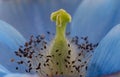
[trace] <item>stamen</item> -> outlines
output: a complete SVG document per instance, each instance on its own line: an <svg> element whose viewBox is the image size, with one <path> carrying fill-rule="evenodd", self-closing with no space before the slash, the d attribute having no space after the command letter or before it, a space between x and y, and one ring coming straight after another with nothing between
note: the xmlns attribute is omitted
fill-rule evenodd
<svg viewBox="0 0 120 77"><path fill-rule="evenodd" d="M16 62L20 65L24 65L28 66L28 69L25 69L25 72L30 73L35 72L39 74L40 75L51 77L49 76L53 75L51 76L57 75L61 75L66 76L66 75L79 77L80 76L81 76L84 77L84 76L83 72L87 71L87 64L89 60L90 56L89 58L90 55L86 57L86 55L92 52L90 49L91 48L85 48L87 49L80 48L77 50L76 51L79 51L78 55L74 56L73 55L72 53L75 52L71 47L72 47L74 43L76 47L80 45L77 44L79 43L75 44L76 41L72 42L72 40L69 41L73 43L68 43L70 44L70 48L69 46L67 43L67 45L69 48L69 49L66 54L67 54L66 57L63 58L65 63L62 67L66 68L66 70L64 71L60 71L54 67L60 67L60 63L59 60L55 61L54 62L53 57L63 56L59 49L56 49L55 52L57 52L53 55L54 54L48 54L44 52L48 52L49 48L47 44L50 44L48 43L46 44L47 48L46 46L46 51L44 51L44 47L43 42L45 42L45 37L43 41L42 39L41 42L36 45L35 45L37 41L36 40L36 39L38 40L37 38L35 39L32 39L31 45L28 44L27 46L25 45L19 48L18 51L15 52L16 55L22 59ZM84 42L84 43L79 44L82 46L88 47L86 46L91 45L94 50L95 46L95 45L92 44L88 42L89 43ZM11 62L15 62L17 60L11 59ZM16 70L19 70L19 67L16 67ZM75 59L71 58L73 57L77 57ZM40 47L40 48L37 47L41 46ZM43 48L43 50L40 49ZM86 51L90 50L89 51L89 52ZM79 75L79 76L75 76L78 75ZM66 71L68 72L65 72Z"/></svg>
<svg viewBox="0 0 120 77"><path fill-rule="evenodd" d="M61 9L61 10L55 12L51 14L51 19L57 23L56 29L56 33L55 38L51 38L53 39L49 42L46 41L46 37L44 34L40 35L36 36L38 37L31 36L28 42L24 42L26 43L22 46L16 51L15 52L16 56L17 56L21 59L17 60L13 59L9 60L12 62L16 62L19 66L21 65L23 65L27 67L27 68L24 69L26 73L36 73L40 76L47 77L56 77L54 76L61 77L59 76L65 77L63 76L72 77L85 77L85 74L87 70L87 66L90 59L92 55L94 49L97 47L98 43L97 44L89 43L88 38L88 36L79 38L76 36L71 39L68 40L66 34L65 29L66 31L66 24L71 21L71 17L65 10ZM48 31L47 30L47 34L52 35L54 34ZM18 65L17 67L15 67L16 70L20 70L19 69ZM82 40L82 42L79 42L79 40ZM60 16L57 16L58 15ZM59 25L61 26L58 26Z"/></svg>

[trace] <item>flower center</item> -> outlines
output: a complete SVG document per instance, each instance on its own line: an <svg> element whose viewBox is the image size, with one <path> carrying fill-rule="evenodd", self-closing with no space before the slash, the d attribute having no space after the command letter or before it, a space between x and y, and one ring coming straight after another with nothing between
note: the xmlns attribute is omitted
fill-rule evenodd
<svg viewBox="0 0 120 77"><path fill-rule="evenodd" d="M28 43L27 41L24 46L20 46L20 48L14 53L22 60L14 61L16 62L20 65L24 65L28 67L23 70L28 73L35 73L39 74L40 77L42 76L45 77L65 77L84 77L87 69L87 64L89 60L92 55L92 53L94 49L98 44L94 44L90 43L89 44L88 37L86 37L78 38L77 36L71 39L67 40L65 33L66 33L66 27L67 23L71 21L71 17L65 10L61 9L57 11L52 13L51 16L51 20L55 21L56 23L56 34L52 41L47 43L45 35L38 35L36 38L32 36L31 37ZM47 32L49 35L48 34L48 38L50 34L51 36L52 34L53 33ZM16 67L16 70L20 70L19 69L20 66ZM81 38L82 40L82 42L80 44L79 41ZM14 60L12 59L11 61L13 62Z"/></svg>

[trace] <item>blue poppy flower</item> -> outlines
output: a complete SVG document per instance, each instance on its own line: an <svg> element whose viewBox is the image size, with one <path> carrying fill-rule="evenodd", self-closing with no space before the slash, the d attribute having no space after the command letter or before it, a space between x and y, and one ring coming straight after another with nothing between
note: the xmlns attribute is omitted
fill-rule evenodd
<svg viewBox="0 0 120 77"><path fill-rule="evenodd" d="M51 25L55 25L51 23L50 24L49 17L50 13L54 11L54 9L62 8L62 7L67 9L73 16L73 12L71 11L75 11L75 7L70 7L66 8L65 6L60 7L63 3L63 6L65 1L56 1L48 2L40 0L35 0L37 1L30 0L29 3L26 3L27 0L23 1L16 0L18 1L14 2L16 1L7 1L7 3L3 1L1 1L2 3L0 9L1 7L0 17L1 19L8 22L9 23L9 24L7 24L5 22L1 21L1 25L6 25L4 26L0 26L1 31L0 38L1 47L0 51L6 51L4 52L0 52L2 53L1 56L3 56L3 59L0 59L2 63L1 68L1 72L3 72L1 75L1 76L5 74L10 74L10 75L5 76L7 77L14 76L10 73L12 72L16 72L15 67L19 73L22 72L23 74L25 70L22 69L27 67L23 65L20 66L19 71L17 65L18 67L20 63L21 64L24 62L11 63L10 60L10 58L12 62L16 59L21 59L16 56L16 55L20 56L18 53L14 54L14 50L15 52L17 50L19 46L23 45L28 46L28 42L26 42L25 37L27 40L31 34L33 35L37 35L42 33L46 33L46 31L50 31L56 29ZM119 23L119 15L115 12L119 13L119 9L117 12L117 6L119 6L119 1L105 0L107 1L100 0L96 1L92 0L91 1L87 0L84 0L80 5L74 16L71 29L72 36L79 36L72 39L75 41L82 37L83 41L84 39L86 43L82 43L82 45L79 43L77 43L76 47L80 47L84 49L84 45L86 47L88 44L87 38L89 38L90 42L96 43L100 41L107 33L113 26ZM88 72L88 77L91 76L101 75L113 73L113 71L117 69L115 68L114 67L112 72L108 71L103 72L101 71L100 71L100 73L98 68L96 69L91 69L92 67L92 63L94 63L94 59L96 59L96 54L97 52L101 54L99 50L103 48L99 46L103 43L100 43L100 44L96 50L91 61L89 65ZM87 69L86 65L87 61L86 63L86 59L81 62L81 63L85 63L84 65L80 64L80 65L86 69ZM75 72L79 72L79 68L79 63L77 61L78 67L75 66ZM74 3L72 2L76 2L75 5L76 4L80 1L72 1L68 3L75 4ZM96 61L96 65L100 66L99 65L102 59L103 60L100 56L101 60L97 63ZM82 76L81 73L77 73L73 75L76 75L81 74L78 76ZM91 54L89 56L88 54L86 55L88 60ZM90 70L97 71L92 73L91 74ZM17 77L21 74L17 74L13 75ZM7 52L8 54L5 59L4 56L4 54L5 56ZM57 71L56 74L60 73L62 71ZM48 61L48 59L44 59L46 60L41 60L44 61ZM19 51L21 51L22 47L20 47ZM109 66L105 68L105 69L110 68ZM63 69L58 68L58 69L63 71ZM82 36L89 36L84 38ZM56 65L60 63L59 61L55 66L56 68ZM83 75L85 72L85 70L83 70ZM76 60L81 61L80 59L76 59ZM56 5L52 3L56 3L58 5ZM45 6L46 3L49 6ZM104 11L105 14L103 14L103 9ZM21 75L22 76L28 76L26 75ZM40 10L39 9L39 8L43 10L42 11ZM56 61L58 60L54 59L56 63ZM93 46L91 43L90 46ZM53 54L56 54L54 51ZM101 65L100 65L101 68L103 66ZM31 42L34 44L36 43ZM78 52L79 55L78 56L81 54L79 53ZM49 57L52 56L51 54ZM104 69L101 69L99 70L103 70ZM8 25L11 24L13 25L11 26L12 25ZM50 33L48 32L47 32L48 34ZM23 38L24 35L25 38ZM35 41L35 39L32 40ZM103 44L105 44L104 41ZM74 47L73 47L73 48L77 49ZM52 52L54 50L53 48ZM68 55L67 58L69 58ZM112 20L115 19L114 21ZM48 21L47 23L45 22ZM37 51L40 49L36 50ZM8 63L5 62L7 61ZM70 61L73 62L75 61ZM34 28L33 26L34 24ZM49 28L48 26L49 24Z"/></svg>

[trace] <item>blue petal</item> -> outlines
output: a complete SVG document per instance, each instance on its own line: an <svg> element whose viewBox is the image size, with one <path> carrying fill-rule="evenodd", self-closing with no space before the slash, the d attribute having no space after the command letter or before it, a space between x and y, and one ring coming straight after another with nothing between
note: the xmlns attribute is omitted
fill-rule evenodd
<svg viewBox="0 0 120 77"><path fill-rule="evenodd" d="M104 75L109 74L120 71L120 25L115 26L106 36L105 36L96 49L91 61L89 65L88 70L87 76L90 77L94 77Z"/></svg>
<svg viewBox="0 0 120 77"><path fill-rule="evenodd" d="M0 66L0 72L2 73L6 73L6 74L11 72L6 69L6 68L1 65Z"/></svg>
<svg viewBox="0 0 120 77"><path fill-rule="evenodd" d="M18 48L20 44L21 46L25 41L24 37L14 28L10 25L5 22L0 20L0 43L5 43L3 44L7 45L12 49Z"/></svg>
<svg viewBox="0 0 120 77"><path fill-rule="evenodd" d="M0 77L6 76L5 75L10 73L6 68L1 65L0 66Z"/></svg>
<svg viewBox="0 0 120 77"><path fill-rule="evenodd" d="M8 74L3 77L39 77L36 75L32 75L26 74L14 73L15 74L12 73L10 74Z"/></svg>
<svg viewBox="0 0 120 77"><path fill-rule="evenodd" d="M71 32L74 37L76 35L80 37L83 36L89 36L89 38L91 42L95 42L95 43L100 41L108 32L113 26L119 24L120 22L120 8L118 7L120 7L119 3L120 5L120 0L83 0L83 1L78 8L74 16L71 29L73 31Z"/></svg>
<svg viewBox="0 0 120 77"><path fill-rule="evenodd" d="M0 64L1 64L5 67L10 71L15 72L15 69L17 65L17 63L11 63L11 61L10 61L12 58L17 59L17 58L14 52L15 51L19 48L19 46L24 44L25 40L23 36L14 28L10 25L2 21L0 21ZM22 72L22 66L20 71Z"/></svg>

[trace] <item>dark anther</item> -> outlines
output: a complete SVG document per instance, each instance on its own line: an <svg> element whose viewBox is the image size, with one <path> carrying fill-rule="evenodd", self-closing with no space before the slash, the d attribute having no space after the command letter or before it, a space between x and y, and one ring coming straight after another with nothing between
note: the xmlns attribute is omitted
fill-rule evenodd
<svg viewBox="0 0 120 77"><path fill-rule="evenodd" d="M80 77L83 77L83 75L80 75Z"/></svg>
<svg viewBox="0 0 120 77"><path fill-rule="evenodd" d="M46 62L47 63L50 59L47 59Z"/></svg>
<svg viewBox="0 0 120 77"><path fill-rule="evenodd" d="M81 59L78 59L79 62L81 62Z"/></svg>
<svg viewBox="0 0 120 77"><path fill-rule="evenodd" d="M58 52L59 50L58 49L54 52Z"/></svg>
<svg viewBox="0 0 120 77"><path fill-rule="evenodd" d="M40 49L43 50L43 48Z"/></svg>
<svg viewBox="0 0 120 77"><path fill-rule="evenodd" d="M59 73L62 75L63 73L64 72Z"/></svg>
<svg viewBox="0 0 120 77"><path fill-rule="evenodd" d="M88 38L88 36L84 37L84 38L85 42Z"/></svg>
<svg viewBox="0 0 120 77"><path fill-rule="evenodd" d="M67 56L68 59L70 59L70 56Z"/></svg>
<svg viewBox="0 0 120 77"><path fill-rule="evenodd" d="M46 64L44 62L44 67L46 67Z"/></svg>
<svg viewBox="0 0 120 77"><path fill-rule="evenodd" d="M51 32L47 31L48 34L51 34L49 33Z"/></svg>
<svg viewBox="0 0 120 77"><path fill-rule="evenodd" d="M45 49L48 47L44 46L44 50Z"/></svg>
<svg viewBox="0 0 120 77"><path fill-rule="evenodd" d="M28 70L26 68L25 72L28 73Z"/></svg>
<svg viewBox="0 0 120 77"><path fill-rule="evenodd" d="M46 56L51 58L51 56L50 55Z"/></svg>
<svg viewBox="0 0 120 77"><path fill-rule="evenodd" d="M70 47L70 44L68 44L68 47Z"/></svg>
<svg viewBox="0 0 120 77"><path fill-rule="evenodd" d="M18 70L18 67L16 67L16 70Z"/></svg>
<svg viewBox="0 0 120 77"><path fill-rule="evenodd" d="M72 64L76 63L74 62L76 61L72 61Z"/></svg>
<svg viewBox="0 0 120 77"><path fill-rule="evenodd" d="M25 46L25 47L29 47L27 46L29 45L26 41Z"/></svg>
<svg viewBox="0 0 120 77"><path fill-rule="evenodd" d="M71 50L68 50L68 54L71 55Z"/></svg>
<svg viewBox="0 0 120 77"><path fill-rule="evenodd" d="M84 67L84 65L81 65L81 67Z"/></svg>
<svg viewBox="0 0 120 77"><path fill-rule="evenodd" d="M56 72L56 76L58 74L57 70Z"/></svg>
<svg viewBox="0 0 120 77"><path fill-rule="evenodd" d="M61 56L61 54L58 54L58 56Z"/></svg>
<svg viewBox="0 0 120 77"><path fill-rule="evenodd" d="M86 65L85 69L87 70L88 67Z"/></svg>
<svg viewBox="0 0 120 77"><path fill-rule="evenodd" d="M29 64L29 68L30 67L33 65Z"/></svg>
<svg viewBox="0 0 120 77"><path fill-rule="evenodd" d="M65 65L66 68L68 68L68 65Z"/></svg>
<svg viewBox="0 0 120 77"><path fill-rule="evenodd" d="M70 72L73 73L73 71Z"/></svg>
<svg viewBox="0 0 120 77"><path fill-rule="evenodd" d="M79 53L78 56L81 56L81 53Z"/></svg>
<svg viewBox="0 0 120 77"><path fill-rule="evenodd" d="M54 55L51 56L54 57Z"/></svg>
<svg viewBox="0 0 120 77"><path fill-rule="evenodd" d="M20 62L16 62L19 64L23 64L23 61L18 61Z"/></svg>
<svg viewBox="0 0 120 77"><path fill-rule="evenodd" d="M57 65L59 65L58 61L56 64Z"/></svg>
<svg viewBox="0 0 120 77"><path fill-rule="evenodd" d="M36 70L40 69L41 63L39 63L37 68L36 69Z"/></svg>

